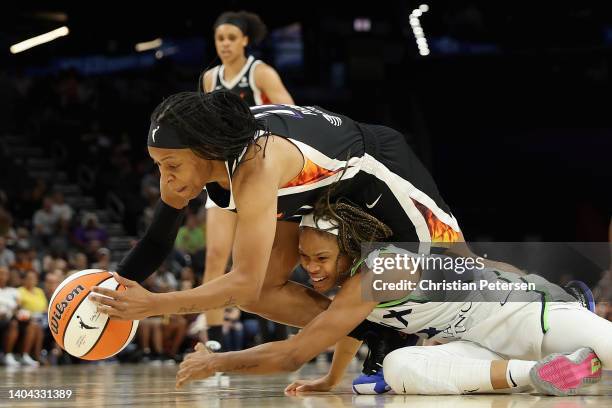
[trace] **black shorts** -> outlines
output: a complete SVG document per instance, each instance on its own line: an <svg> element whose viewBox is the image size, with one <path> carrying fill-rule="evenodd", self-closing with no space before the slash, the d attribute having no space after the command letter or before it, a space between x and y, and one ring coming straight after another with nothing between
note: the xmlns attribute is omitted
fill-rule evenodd
<svg viewBox="0 0 612 408"><path fill-rule="evenodd" d="M453 242L459 240L460 229L448 206L443 200L431 175L414 153L401 133L391 128L384 126L362 124L360 127L363 132L367 154L362 163L361 171L356 175L343 195L390 227L393 231L392 242Z"/></svg>

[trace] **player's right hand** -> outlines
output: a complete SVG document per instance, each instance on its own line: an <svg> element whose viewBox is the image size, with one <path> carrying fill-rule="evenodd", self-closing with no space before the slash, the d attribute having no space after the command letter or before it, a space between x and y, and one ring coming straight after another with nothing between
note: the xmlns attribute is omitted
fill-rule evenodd
<svg viewBox="0 0 612 408"><path fill-rule="evenodd" d="M297 380L292 383L286 387L284 391L286 395L292 396L304 392L326 392L332 390L336 384L335 385L327 375L318 379L310 380Z"/></svg>

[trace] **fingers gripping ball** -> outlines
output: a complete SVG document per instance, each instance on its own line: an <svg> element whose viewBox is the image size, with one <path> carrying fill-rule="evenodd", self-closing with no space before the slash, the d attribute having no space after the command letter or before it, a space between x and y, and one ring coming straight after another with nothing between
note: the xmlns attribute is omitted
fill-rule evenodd
<svg viewBox="0 0 612 408"><path fill-rule="evenodd" d="M55 291L50 299L48 312L49 328L55 340L59 346L73 356L87 360L98 360L110 357L121 351L124 347L130 343L136 332L139 321L110 320L107 315L97 312L97 305L88 299L92 286L98 286L119 291L124 291L125 287L117 282L110 272L97 269L89 269L75 273L64 280Z"/></svg>

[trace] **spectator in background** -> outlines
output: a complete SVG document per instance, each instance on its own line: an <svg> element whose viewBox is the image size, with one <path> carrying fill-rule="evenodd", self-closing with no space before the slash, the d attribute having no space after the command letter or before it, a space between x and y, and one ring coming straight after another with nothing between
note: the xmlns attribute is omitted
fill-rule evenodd
<svg viewBox="0 0 612 408"><path fill-rule="evenodd" d="M60 282L64 279L64 275L63 271L59 269L56 269L46 274L44 282L43 289L47 302L51 299L52 295L59 285Z"/></svg>
<svg viewBox="0 0 612 408"><path fill-rule="evenodd" d="M44 208L44 200L47 193L47 185L44 179L40 178L37 178L33 187L31 191L30 199L33 206L33 208L40 208L42 204Z"/></svg>
<svg viewBox="0 0 612 408"><path fill-rule="evenodd" d="M242 322L240 321L241 311L236 307L233 307L224 309L223 340L223 346L226 351L235 351L242 350L244 346L244 328Z"/></svg>
<svg viewBox="0 0 612 408"><path fill-rule="evenodd" d="M13 267L9 271L9 279L8 286L11 287L16 288L22 285L22 277L20 271L19 271Z"/></svg>
<svg viewBox="0 0 612 408"><path fill-rule="evenodd" d="M189 256L190 263L195 270L201 271L204 266L204 249L206 244L205 233L202 225L194 213L188 213L185 224L179 229L175 243L175 249L179 251L183 256Z"/></svg>
<svg viewBox="0 0 612 408"><path fill-rule="evenodd" d="M138 223L138 235L142 237L152 221L155 207L160 197L159 184L159 175L154 175L150 173L143 178L141 190L142 190L142 196L146 204L143 210Z"/></svg>
<svg viewBox="0 0 612 408"><path fill-rule="evenodd" d="M142 361L149 362L154 364L160 361L163 350L163 343L161 323L161 318L157 317L152 317L141 320L137 332L138 343L142 351Z"/></svg>
<svg viewBox="0 0 612 408"><path fill-rule="evenodd" d="M14 245L16 240L16 232L13 226L13 218L9 212L5 208L0 205L0 237L7 239L7 245L10 246Z"/></svg>
<svg viewBox="0 0 612 408"><path fill-rule="evenodd" d="M0 236L0 267L10 267L14 265L16 261L15 253L11 250L6 247L6 240L4 236Z"/></svg>
<svg viewBox="0 0 612 408"><path fill-rule="evenodd" d="M203 312L202 314L196 315L195 319L191 320L188 325L186 336L192 344L192 348L198 342L205 343L209 340L207 333L208 326L207 325L206 316Z"/></svg>
<svg viewBox="0 0 612 408"><path fill-rule="evenodd" d="M35 258L34 260L30 251L30 247L25 245L19 244L16 249L16 262L12 267L21 273L22 277L28 270L36 270L36 266Z"/></svg>
<svg viewBox="0 0 612 408"><path fill-rule="evenodd" d="M64 196L62 192L56 191L53 195L53 199L52 210L57 216L60 222L64 224L69 225L72 219L74 211L70 205L65 202Z"/></svg>
<svg viewBox="0 0 612 408"><path fill-rule="evenodd" d="M64 257L56 251L52 251L43 257L42 266L42 270L44 275L45 275L59 269L64 272L68 270L68 264Z"/></svg>
<svg viewBox="0 0 612 408"><path fill-rule="evenodd" d="M98 218L94 213L87 213L83 216L81 225L76 228L74 232L74 237L75 243L79 248L85 252L90 262L95 260L96 251L103 246L106 246L108 239L108 234L105 229L99 225Z"/></svg>
<svg viewBox="0 0 612 408"><path fill-rule="evenodd" d="M111 251L107 248L99 248L96 254L97 260L91 267L95 269L100 269L108 271L116 271L117 264L115 262L111 262Z"/></svg>
<svg viewBox="0 0 612 408"><path fill-rule="evenodd" d="M139 335L139 340L143 353L143 359L154 364L162 362L169 364L173 364L179 360L178 351L185 338L187 329L187 321L183 316L179 315L171 316L166 315L150 317L141 321L142 327L138 327ZM163 292L175 290L177 283L172 273L164 269L161 268L143 283L143 286L154 292Z"/></svg>
<svg viewBox="0 0 612 408"><path fill-rule="evenodd" d="M16 248L23 247L27 247L28 248L32 246L32 243L30 238L30 234L27 228L21 227L19 227L16 232L16 240L14 244L15 249Z"/></svg>
<svg viewBox="0 0 612 408"><path fill-rule="evenodd" d="M15 367L20 365L13 353L14 348L18 338L18 323L14 318L16 311L17 313L19 302L19 295L17 289L8 286L9 278L9 269L4 266L0 266L0 340L4 345L3 351L4 355L3 361L6 366Z"/></svg>
<svg viewBox="0 0 612 408"><path fill-rule="evenodd" d="M81 252L78 252L73 254L70 258L70 264L69 266L72 273L79 271L84 270L89 268L89 265L87 257L85 253Z"/></svg>
<svg viewBox="0 0 612 408"><path fill-rule="evenodd" d="M18 290L22 308L29 313L31 321L37 326L37 330L35 330L32 355L36 360L40 360L40 354L44 337L42 332L48 328L47 312L48 302L43 290L37 286L38 282L38 272L31 270L26 272L23 282L23 286L19 287Z"/></svg>
<svg viewBox="0 0 612 408"><path fill-rule="evenodd" d="M54 366L58 361L69 362L69 358L56 343L51 334L50 330L44 330L43 337L43 353L48 349L47 357L47 361ZM56 269L46 273L44 280L43 290L48 303L61 281L64 279L64 271L60 269Z"/></svg>
<svg viewBox="0 0 612 408"><path fill-rule="evenodd" d="M186 288L192 288L198 286L198 281L194 272L193 268L189 267L183 267L180 274L181 284L180 283L181 289L179 290L186 290Z"/></svg>
<svg viewBox="0 0 612 408"><path fill-rule="evenodd" d="M49 245L57 230L59 217L53 210L53 200L49 197L44 197L42 207L36 211L33 217L33 232L37 242L37 246L42 247L50 246Z"/></svg>
<svg viewBox="0 0 612 408"><path fill-rule="evenodd" d="M163 342L161 326L161 318L157 316L141 319L137 332L138 343L142 352L142 362L149 362L154 364L160 361L163 350ZM146 279L142 284L147 290L153 291L157 291L156 284L156 274L153 274Z"/></svg>
<svg viewBox="0 0 612 408"><path fill-rule="evenodd" d="M175 362L179 362L181 358L178 353L187 333L187 321L184 315L167 315L162 318L162 334L165 353L164 354L166 360L172 360Z"/></svg>
<svg viewBox="0 0 612 408"><path fill-rule="evenodd" d="M65 202L63 192L54 192L52 210L57 215L57 236L52 241L52 247L65 251L68 249L71 222L73 215L73 209Z"/></svg>

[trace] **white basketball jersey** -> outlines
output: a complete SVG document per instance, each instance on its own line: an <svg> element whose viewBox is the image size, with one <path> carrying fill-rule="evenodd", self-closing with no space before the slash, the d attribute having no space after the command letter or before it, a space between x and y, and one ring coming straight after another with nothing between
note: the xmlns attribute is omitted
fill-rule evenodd
<svg viewBox="0 0 612 408"><path fill-rule="evenodd" d="M541 327L543 332L547 331L546 306L547 302L578 302L574 298L558 286L537 275L520 275L488 268L470 270L458 275L454 272L447 272L441 276L439 271L424 271L420 281L432 282L449 281L459 279L464 282L478 282L533 283L536 290L460 290L447 291L441 290L422 290L418 287L403 299L379 304L370 314L367 319L373 322L425 338L433 338L441 342L446 342L461 339L470 330L489 321L503 321L504 317L518 312L530 304L536 302L541 304ZM383 250L387 253L411 253L399 248L389 246ZM430 255L434 257L441 255Z"/></svg>

